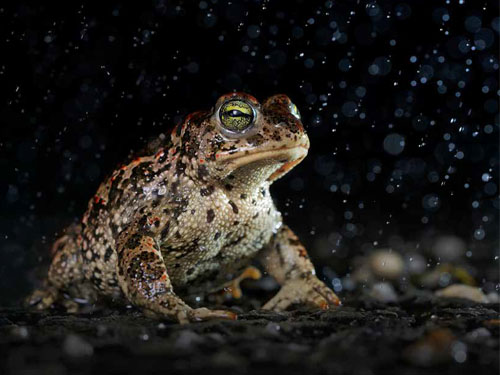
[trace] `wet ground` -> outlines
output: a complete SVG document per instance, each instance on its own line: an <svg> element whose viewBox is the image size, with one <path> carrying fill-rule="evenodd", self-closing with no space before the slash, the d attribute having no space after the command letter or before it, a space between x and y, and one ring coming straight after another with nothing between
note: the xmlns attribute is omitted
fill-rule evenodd
<svg viewBox="0 0 500 375"><path fill-rule="evenodd" d="M389 305L358 297L345 298L344 307L331 311L296 311L284 313L274 313L254 310L240 313L237 321L216 321L182 325L151 320L134 310L101 310L92 314L70 315L59 312L39 313L18 309L0 309L0 374L119 374L126 373L181 374L215 373L238 374L275 374L277 370L284 374L450 374L499 374L499 306L494 304L478 304L463 300L438 299L428 292L419 292Z"/></svg>

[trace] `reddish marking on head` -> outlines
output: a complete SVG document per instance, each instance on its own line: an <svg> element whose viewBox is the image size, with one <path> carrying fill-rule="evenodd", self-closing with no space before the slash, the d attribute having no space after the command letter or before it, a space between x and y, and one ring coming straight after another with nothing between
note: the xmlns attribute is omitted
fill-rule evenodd
<svg viewBox="0 0 500 375"><path fill-rule="evenodd" d="M200 164L203 164L204 163L204 159L199 159Z"/></svg>
<svg viewBox="0 0 500 375"><path fill-rule="evenodd" d="M156 158L159 158L163 156L164 154L164 150L162 149L158 151L155 155Z"/></svg>
<svg viewBox="0 0 500 375"><path fill-rule="evenodd" d="M105 200L97 195L95 195L94 198L94 203L97 204L106 205L106 200Z"/></svg>

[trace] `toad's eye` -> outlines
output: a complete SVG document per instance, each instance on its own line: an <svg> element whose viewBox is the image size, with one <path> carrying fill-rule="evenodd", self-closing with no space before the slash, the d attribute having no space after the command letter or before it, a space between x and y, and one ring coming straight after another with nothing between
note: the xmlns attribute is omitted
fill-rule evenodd
<svg viewBox="0 0 500 375"><path fill-rule="evenodd" d="M290 103L289 107L291 114L295 117L300 120L301 118L300 112L299 111L296 105L292 103Z"/></svg>
<svg viewBox="0 0 500 375"><path fill-rule="evenodd" d="M223 104L219 111L219 115L222 126L228 130L235 132L241 132L247 129L254 121L255 115L254 110L247 102L237 99L233 99L235 100L230 100Z"/></svg>

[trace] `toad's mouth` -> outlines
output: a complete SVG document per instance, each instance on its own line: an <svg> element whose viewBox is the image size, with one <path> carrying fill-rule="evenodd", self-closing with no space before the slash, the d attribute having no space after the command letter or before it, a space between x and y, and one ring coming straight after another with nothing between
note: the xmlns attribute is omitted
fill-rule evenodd
<svg viewBox="0 0 500 375"><path fill-rule="evenodd" d="M230 165L231 169L237 169L244 166L259 162L270 165L276 165L277 169L268 177L267 181L273 181L287 173L291 169L301 162L306 156L308 152L308 145L304 144L291 147L284 146L279 148L255 151L240 151L230 154L223 154L219 156L218 161Z"/></svg>

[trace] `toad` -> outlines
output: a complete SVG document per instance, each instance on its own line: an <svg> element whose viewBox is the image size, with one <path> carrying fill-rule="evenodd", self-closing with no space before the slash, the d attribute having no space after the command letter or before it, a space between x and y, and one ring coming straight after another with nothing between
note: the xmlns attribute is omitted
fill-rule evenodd
<svg viewBox="0 0 500 375"><path fill-rule="evenodd" d="M238 282L245 277L259 277L257 269L245 268L257 258L265 271L282 286L278 293L263 305L263 309L282 311L294 305L306 305L324 309L341 304L338 297L318 278L306 250L292 230L285 224L270 195L270 185L302 161L308 152L309 142L297 108L286 95L275 95L260 103L253 96L243 93L230 93L219 98L213 109L193 113L175 128L169 137L160 137L141 153L114 171L98 188L79 224L70 226L52 247L52 261L43 288L34 291L27 300L28 304L43 310L59 301L91 303L101 297L121 299L138 307L148 315L175 320L182 323L212 319L236 319L232 311L190 307L182 297L189 286L206 292L218 285L222 287L232 285L232 290L239 294ZM232 284L227 278L233 278L246 269Z"/></svg>

